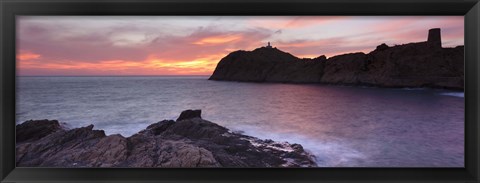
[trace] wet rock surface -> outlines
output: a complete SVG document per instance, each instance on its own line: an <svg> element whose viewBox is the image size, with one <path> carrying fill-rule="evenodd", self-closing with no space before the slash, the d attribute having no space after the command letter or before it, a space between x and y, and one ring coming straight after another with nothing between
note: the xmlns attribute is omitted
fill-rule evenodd
<svg viewBox="0 0 480 183"><path fill-rule="evenodd" d="M197 118L201 118L201 110L185 110L187 111L183 111L177 119L177 121L183 120L186 119Z"/></svg>
<svg viewBox="0 0 480 183"><path fill-rule="evenodd" d="M28 141L37 140L57 131L62 129L61 128L59 122L55 120L37 120L35 121L31 120L23 123L19 125L17 125L16 132L17 137L16 138L16 143L21 142Z"/></svg>
<svg viewBox="0 0 480 183"><path fill-rule="evenodd" d="M93 130L93 125L69 130L61 128L58 121L53 120L27 121L17 126L17 138L22 140L16 143L16 162L18 167L316 167L315 157L304 150L302 146L298 144L281 143L270 140L263 140L253 137L231 132L226 128L209 121L202 119L200 110L192 111L184 111L186 118L180 118L176 121L170 120L165 120L152 124L145 129L129 137L124 137L120 135L112 135L106 136L103 130ZM29 133L41 132L35 135ZM19 138L18 134L25 136Z"/></svg>
<svg viewBox="0 0 480 183"><path fill-rule="evenodd" d="M275 48L265 47L259 48L252 51L239 51L233 52L221 59L209 80L216 80L256 82L310 83L319 83L343 85L356 85L386 87L425 87L464 90L464 46L459 46L452 48L441 48L439 29L432 29L427 42L410 43L401 45L389 46L385 44L381 44L368 54L362 53L352 53L334 56L327 59L323 56L312 59L301 59ZM435 36L430 35L435 32Z"/></svg>

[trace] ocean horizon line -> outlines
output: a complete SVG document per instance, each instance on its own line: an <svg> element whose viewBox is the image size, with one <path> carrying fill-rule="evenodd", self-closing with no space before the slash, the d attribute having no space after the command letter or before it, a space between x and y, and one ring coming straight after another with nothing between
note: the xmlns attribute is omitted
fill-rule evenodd
<svg viewBox="0 0 480 183"><path fill-rule="evenodd" d="M15 77L205 77L203 76L207 77L211 75L18 75Z"/></svg>

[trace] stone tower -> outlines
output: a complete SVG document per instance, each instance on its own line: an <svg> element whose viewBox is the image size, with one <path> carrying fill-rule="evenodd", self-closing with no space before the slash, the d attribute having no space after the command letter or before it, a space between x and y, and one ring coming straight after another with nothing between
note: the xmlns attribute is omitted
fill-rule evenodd
<svg viewBox="0 0 480 183"><path fill-rule="evenodd" d="M430 46L436 48L440 48L442 47L441 36L441 32L440 28L433 28L429 30L428 39L427 41Z"/></svg>

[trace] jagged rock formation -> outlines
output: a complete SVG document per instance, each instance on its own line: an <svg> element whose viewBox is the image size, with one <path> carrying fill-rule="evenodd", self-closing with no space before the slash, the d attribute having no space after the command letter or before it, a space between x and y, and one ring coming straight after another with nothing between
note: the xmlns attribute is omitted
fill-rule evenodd
<svg viewBox="0 0 480 183"><path fill-rule="evenodd" d="M201 119L201 110L189 110L183 112L177 121L165 120L152 124L145 129L130 137L126 138L120 135L114 135L106 136L103 130L93 130L93 125L74 129L65 129L55 120L50 120L27 121L17 126L16 163L18 167L312 167L316 166L313 155L306 152L301 145L275 142L271 140L261 140L250 136L234 133L223 127L211 122Z"/></svg>
<svg viewBox="0 0 480 183"><path fill-rule="evenodd" d="M381 44L373 51L367 54L363 53L352 53L334 56L329 58L322 56L312 59L301 59L275 48L267 47L258 48L252 51L238 51L230 53L219 62L213 74L209 79L216 80L258 82L316 83L351 85L363 85L385 87L422 87L443 88L463 90L464 86L464 46L458 46L454 48L442 48L441 44L440 29L430 29L427 42L423 42L392 46Z"/></svg>

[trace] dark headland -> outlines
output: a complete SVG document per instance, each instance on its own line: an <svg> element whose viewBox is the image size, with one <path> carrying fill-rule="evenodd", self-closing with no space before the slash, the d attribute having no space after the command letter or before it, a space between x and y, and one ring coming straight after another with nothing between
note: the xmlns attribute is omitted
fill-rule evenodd
<svg viewBox="0 0 480 183"><path fill-rule="evenodd" d="M355 85L385 87L419 87L440 88L460 90L464 90L464 46L459 46L452 48L442 48L440 28L429 29L427 41L422 42L391 46L384 44L378 45L376 49L367 54L361 52L344 54L327 58L323 55L313 59L305 58L299 58L270 46L258 48L252 51L245 51L241 50L230 53L219 62L214 72L209 79L215 80L253 82L311 83L317 83L347 85Z"/></svg>
<svg viewBox="0 0 480 183"><path fill-rule="evenodd" d="M103 130L93 130L93 125L85 127L72 129L65 129L57 120L35 120L27 121L16 126L16 165L20 167L136 167L140 168L157 167L279 167L316 167L315 157L304 150L302 146L298 144L281 143L270 140L261 140L257 138L232 132L228 129L206 120L202 119L200 110L187 110L182 112L177 121L165 120L152 124L145 129L129 137L124 137L118 134L106 136Z"/></svg>

